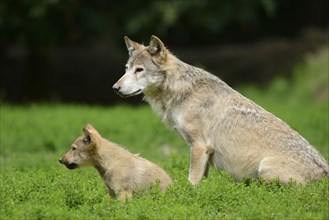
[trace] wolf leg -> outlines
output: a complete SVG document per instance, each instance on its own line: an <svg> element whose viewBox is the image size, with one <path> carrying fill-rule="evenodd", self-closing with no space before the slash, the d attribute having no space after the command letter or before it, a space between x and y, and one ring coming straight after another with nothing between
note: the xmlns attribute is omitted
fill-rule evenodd
<svg viewBox="0 0 329 220"><path fill-rule="evenodd" d="M302 167L300 163L298 163L293 159L288 157L284 157L280 156L281 157L268 157L263 159L260 163L258 171L258 176L262 178L266 181L268 182L274 179L279 179L280 184L282 185L287 184L292 178L292 180L297 182L298 183L305 183L305 178L300 175Z"/></svg>
<svg viewBox="0 0 329 220"><path fill-rule="evenodd" d="M210 165L211 167L210 157L208 160L208 163L207 163L204 175L204 177L208 177L210 172Z"/></svg>
<svg viewBox="0 0 329 220"><path fill-rule="evenodd" d="M190 148L190 165L189 176L188 180L194 185L198 184L202 178L203 177L208 175L209 169L209 159L210 157L213 153L213 149L210 147L205 147L193 146L191 147Z"/></svg>

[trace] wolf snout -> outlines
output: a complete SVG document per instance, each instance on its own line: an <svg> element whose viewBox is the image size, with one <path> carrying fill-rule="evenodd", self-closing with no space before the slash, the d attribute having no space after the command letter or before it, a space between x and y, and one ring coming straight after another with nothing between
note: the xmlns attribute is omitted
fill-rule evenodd
<svg viewBox="0 0 329 220"><path fill-rule="evenodd" d="M116 84L115 83L112 87L113 90L118 93L120 89L120 86Z"/></svg>
<svg viewBox="0 0 329 220"><path fill-rule="evenodd" d="M116 84L114 84L112 88L113 88L114 92L120 96L120 97L124 98L128 97L121 91L121 86L120 86Z"/></svg>
<svg viewBox="0 0 329 220"><path fill-rule="evenodd" d="M61 157L59 160L59 163L64 164L63 160L62 159Z"/></svg>
<svg viewBox="0 0 329 220"><path fill-rule="evenodd" d="M69 169L74 169L78 167L78 164L69 162L68 161L63 159L64 158L60 158L59 160L59 164L60 163L64 165Z"/></svg>

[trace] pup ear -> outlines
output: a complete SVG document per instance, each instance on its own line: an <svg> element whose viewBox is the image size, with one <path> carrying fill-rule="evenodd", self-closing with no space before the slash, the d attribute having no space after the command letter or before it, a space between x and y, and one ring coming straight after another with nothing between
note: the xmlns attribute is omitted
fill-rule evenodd
<svg viewBox="0 0 329 220"><path fill-rule="evenodd" d="M126 36L124 38L125 43L129 53L129 55L131 55L133 51L138 49L138 47L139 49L141 45L138 43L133 41Z"/></svg>
<svg viewBox="0 0 329 220"><path fill-rule="evenodd" d="M157 37L153 35L152 35L150 39L149 48L149 50L152 56L159 56L163 59L166 59L167 53L168 53L167 50L164 45L162 41Z"/></svg>
<svg viewBox="0 0 329 220"><path fill-rule="evenodd" d="M96 145L100 142L101 138L101 136L98 132L91 124L87 124L83 129L83 132L86 137L90 139L90 144L96 144Z"/></svg>

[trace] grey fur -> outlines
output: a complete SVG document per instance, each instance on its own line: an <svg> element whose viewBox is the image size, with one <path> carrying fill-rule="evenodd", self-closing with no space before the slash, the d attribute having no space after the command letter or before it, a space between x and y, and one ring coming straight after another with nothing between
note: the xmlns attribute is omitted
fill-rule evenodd
<svg viewBox="0 0 329 220"><path fill-rule="evenodd" d="M185 63L177 58L165 48L161 40L152 35L150 45L157 45L156 50L139 44L126 37L126 43L129 50L130 56L127 64L128 68L125 74L113 87L118 94L124 97L144 93L145 99L151 106L153 110L167 126L175 129L178 133L190 146L191 154L189 181L193 184L197 184L203 176L207 176L208 164L211 162L217 170L225 170L238 180L261 177L267 180L279 178L281 183L285 184L291 179L299 183L303 183L329 176L329 167L327 163L317 150L313 147L299 134L284 122L233 89L217 77L204 70ZM137 67L144 68L140 73L135 71Z"/></svg>

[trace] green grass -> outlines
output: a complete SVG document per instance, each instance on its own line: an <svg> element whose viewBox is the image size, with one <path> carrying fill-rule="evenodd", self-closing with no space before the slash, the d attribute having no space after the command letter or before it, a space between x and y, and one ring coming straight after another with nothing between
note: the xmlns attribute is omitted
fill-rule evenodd
<svg viewBox="0 0 329 220"><path fill-rule="evenodd" d="M107 107L79 105L39 104L19 106L1 103L1 140L0 219L223 219L329 219L329 178L302 186L291 184L281 187L276 184L266 185L259 181L249 183L236 181L225 172L212 171L210 176L194 187L188 183L189 151L188 147L175 132L167 129L145 104L139 107L123 106ZM92 123L104 137L121 144L131 151L161 165L174 178L174 185L164 194L154 189L147 195L137 195L131 202L119 202L108 197L103 183L96 170L92 168L69 170L57 162L58 158L67 151L76 137L82 133L82 129L88 122ZM322 52L308 60L308 63L296 66L294 80L276 79L264 90L249 85L237 89L244 94L287 122L313 144L325 157L329 160L328 127L328 91L328 73L328 52Z"/></svg>

